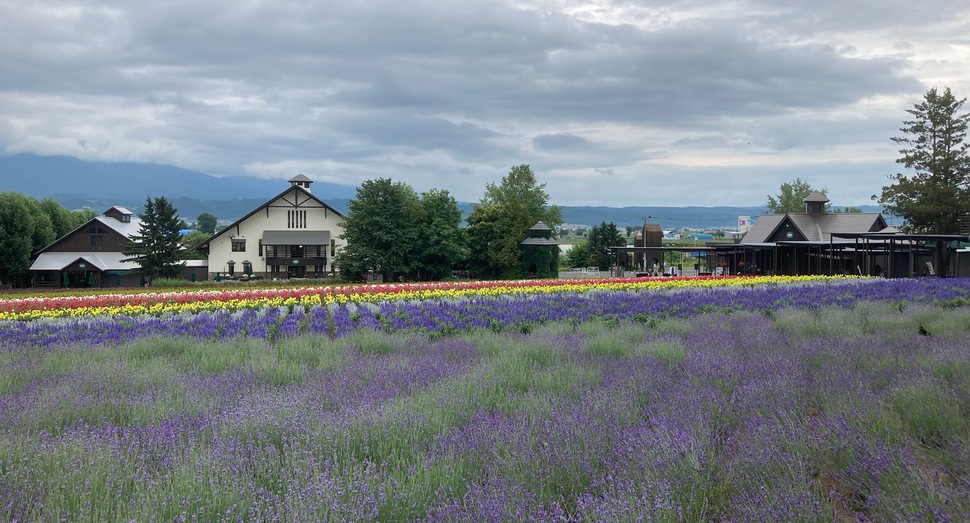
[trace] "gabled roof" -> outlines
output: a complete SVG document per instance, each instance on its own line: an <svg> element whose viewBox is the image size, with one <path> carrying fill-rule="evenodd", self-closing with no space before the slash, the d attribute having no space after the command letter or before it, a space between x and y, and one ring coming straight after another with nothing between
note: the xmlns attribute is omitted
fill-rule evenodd
<svg viewBox="0 0 970 523"><path fill-rule="evenodd" d="M748 231L738 244L763 243L771 237L787 216L786 214L767 214L758 217L756 221L753 222Z"/></svg>
<svg viewBox="0 0 970 523"><path fill-rule="evenodd" d="M141 224L140 218L132 217L130 222L122 222L117 219L101 215L94 217L77 228L57 239L37 252L42 254L77 233L87 228L95 222L97 222L109 229L119 234L125 238L129 238L138 234Z"/></svg>
<svg viewBox="0 0 970 523"><path fill-rule="evenodd" d="M218 231L209 238L199 244L195 249L200 250L207 247L212 241L226 233L260 211L266 208L276 201L288 194L294 191L299 191L301 196L305 196L315 201L331 212L342 218L346 218L344 215L322 200L304 188L297 185L293 185L288 187L283 191L252 211L223 229Z"/></svg>
<svg viewBox="0 0 970 523"><path fill-rule="evenodd" d="M795 227L807 241L830 241L832 233L847 233L870 232L878 231L886 227L886 223L880 213L831 213L818 215L801 213L789 213L785 214L770 214L760 216L739 243L746 244L765 243L774 235L780 225L787 220Z"/></svg>
<svg viewBox="0 0 970 523"><path fill-rule="evenodd" d="M120 253L112 252L46 252L39 255L29 268L30 271L40 270L44 271L61 270L81 260L102 271L112 270L117 271L125 271L137 268L138 264L133 262L123 261L126 257Z"/></svg>

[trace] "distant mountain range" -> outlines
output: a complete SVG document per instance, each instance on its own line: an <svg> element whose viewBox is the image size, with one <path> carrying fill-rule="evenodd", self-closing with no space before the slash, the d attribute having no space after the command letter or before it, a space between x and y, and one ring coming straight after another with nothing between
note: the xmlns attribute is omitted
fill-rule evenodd
<svg viewBox="0 0 970 523"><path fill-rule="evenodd" d="M89 162L72 157L20 154L0 158L0 191L13 191L37 198L50 198L71 209L87 207L102 211L115 205L122 205L139 212L147 197L164 196L170 200L184 219L190 221L203 212L211 213L224 222L235 221L288 187L285 180L270 180L241 176L217 177L171 166L154 164ZM755 218L764 211L764 207L604 207L562 206L564 223L592 225L610 221L621 227L629 225L638 226L644 222L659 223L663 229L735 228L739 215ZM346 213L348 201L356 195L356 187L315 181L312 192L339 211ZM466 215L471 211L472 203L463 202L458 205ZM881 212L879 206L862 206L865 212Z"/></svg>

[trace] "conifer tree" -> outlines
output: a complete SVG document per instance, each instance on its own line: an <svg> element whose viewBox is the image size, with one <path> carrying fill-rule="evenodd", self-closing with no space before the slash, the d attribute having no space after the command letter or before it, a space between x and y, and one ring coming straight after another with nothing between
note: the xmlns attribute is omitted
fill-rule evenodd
<svg viewBox="0 0 970 523"><path fill-rule="evenodd" d="M881 195L871 196L886 208L887 212L903 217L907 223L906 227L910 232L945 233L959 233L960 217L970 213L970 144L965 142L970 114L959 114L966 99L957 99L947 87L941 93L934 87L925 94L923 101L907 111L914 119L904 121L903 135L891 139L902 147L897 162L913 172L908 174L900 173L889 176L894 183L883 187Z"/></svg>
<svg viewBox="0 0 970 523"><path fill-rule="evenodd" d="M123 253L131 261L137 262L140 266L132 272L143 276L149 284L158 277L175 278L180 274L183 267L180 237L181 220L175 208L165 197L152 198L148 197L143 212L139 214L141 222L138 234L130 237L130 243Z"/></svg>

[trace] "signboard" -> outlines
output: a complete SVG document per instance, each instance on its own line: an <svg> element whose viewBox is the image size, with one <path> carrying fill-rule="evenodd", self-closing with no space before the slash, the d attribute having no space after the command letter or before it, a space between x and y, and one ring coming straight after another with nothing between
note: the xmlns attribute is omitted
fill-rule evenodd
<svg viewBox="0 0 970 523"><path fill-rule="evenodd" d="M751 223L750 216L738 216L738 224L737 229L739 233L744 233L748 232Z"/></svg>

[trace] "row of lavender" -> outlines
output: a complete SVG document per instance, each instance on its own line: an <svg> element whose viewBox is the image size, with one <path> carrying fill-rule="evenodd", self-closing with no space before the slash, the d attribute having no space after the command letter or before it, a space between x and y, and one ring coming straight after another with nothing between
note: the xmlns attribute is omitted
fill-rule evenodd
<svg viewBox="0 0 970 523"><path fill-rule="evenodd" d="M53 347L63 344L96 344L127 341L148 336L187 336L210 340L245 336L276 339L308 332L340 337L362 328L390 331L416 330L432 334L447 333L475 328L528 328L532 325L552 321L582 322L594 318L617 319L660 319L668 317L685 317L699 313L717 311L771 310L787 307L814 308L825 306L851 306L858 301L941 302L962 302L970 300L970 279L921 279L917 280L848 280L839 282L714 289L695 289L660 292L591 291L584 293L521 295L418 301L400 301L358 305L354 304L288 308L210 312L161 316L74 318L0 323L0 348L15 350L27 346Z"/></svg>
<svg viewBox="0 0 970 523"><path fill-rule="evenodd" d="M111 347L67 346L17 359L7 352L5 372L38 377L7 385L0 401L0 519L7 521L642 521L970 521L970 455L970 352L963 327L951 332L936 327L967 321L964 310L862 303L852 309L698 316L655 325L547 324L530 333L481 331L442 338L361 331L332 342L317 336L316 352L338 352L338 358L278 387L259 374L273 348L243 337L206 344L205 352L256 350L245 361L208 373L182 361L197 343L187 337L153 345L126 343ZM839 335L807 334L794 327L816 314ZM891 322L897 327L864 336L863 325ZM921 337L911 325L923 320L935 334ZM284 351L298 351L296 337L280 340ZM897 291L882 299L904 299ZM364 350L379 341L383 350Z"/></svg>

